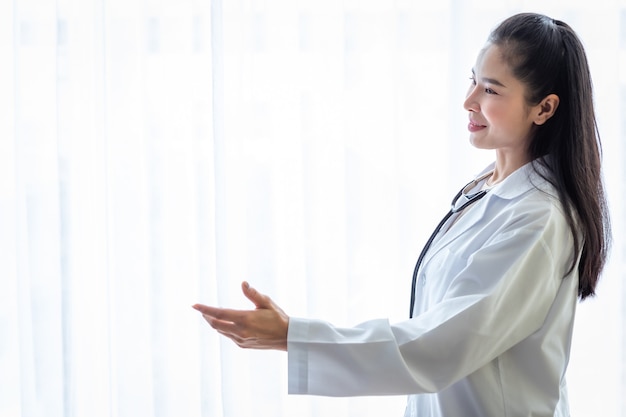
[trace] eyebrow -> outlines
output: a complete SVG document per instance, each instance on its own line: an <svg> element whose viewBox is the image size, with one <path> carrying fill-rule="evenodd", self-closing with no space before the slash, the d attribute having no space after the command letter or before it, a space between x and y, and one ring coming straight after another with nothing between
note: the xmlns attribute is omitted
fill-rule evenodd
<svg viewBox="0 0 626 417"><path fill-rule="evenodd" d="M481 77L481 81L498 86L502 87L506 87L506 86L496 79L492 78L485 77ZM475 77L475 72L473 68L472 69L472 73Z"/></svg>

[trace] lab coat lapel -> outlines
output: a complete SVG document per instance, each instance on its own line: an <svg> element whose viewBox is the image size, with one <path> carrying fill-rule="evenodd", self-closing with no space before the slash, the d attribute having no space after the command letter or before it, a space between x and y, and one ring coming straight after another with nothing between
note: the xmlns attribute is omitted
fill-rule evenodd
<svg viewBox="0 0 626 417"><path fill-rule="evenodd" d="M549 188L545 180L534 172L530 162L513 173L503 181L500 185L495 187L476 203L465 209L465 211L452 227L444 226L443 230L444 234L435 240L425 256L422 265L426 265L438 252L450 244L464 234L476 224L479 220L483 218L486 212L495 199L513 199L524 193L530 189L535 187L548 192ZM492 164L484 170L479 176L494 168ZM543 171L544 170L539 164L536 168ZM452 221L454 216L448 222Z"/></svg>
<svg viewBox="0 0 626 417"><path fill-rule="evenodd" d="M425 265L441 250L449 245L455 240L472 228L483 216L490 202L491 198L496 197L487 192L487 195L469 207L465 209L460 218L450 228L448 225L444 226L445 233L437 238L427 253L422 264ZM452 221L455 217L452 217L448 222Z"/></svg>

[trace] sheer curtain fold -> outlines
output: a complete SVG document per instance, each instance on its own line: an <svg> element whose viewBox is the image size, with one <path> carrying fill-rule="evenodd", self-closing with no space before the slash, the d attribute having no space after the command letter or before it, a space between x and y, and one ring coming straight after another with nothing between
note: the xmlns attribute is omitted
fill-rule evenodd
<svg viewBox="0 0 626 417"><path fill-rule="evenodd" d="M403 415L403 397L337 399L286 396L286 361L283 353L242 351L212 332L189 306L195 302L249 309L238 284L245 279L274 298L290 315L322 318L347 327L378 316L402 321L408 313L410 277L417 254L459 186L493 157L469 148L462 101L475 57L490 29L501 19L525 6L572 22L588 48L595 83L600 127L606 151L607 180L616 230L616 250L597 299L581 304L570 374L573 413L618 416L625 411L619 395L626 386L618 366L624 367L622 259L623 163L621 116L624 105L623 61L626 5L613 2L604 6L488 2L366 2L212 1L55 1L17 0L0 4L0 340L0 416L236 416ZM594 366L586 362L599 351L603 359Z"/></svg>
<svg viewBox="0 0 626 417"><path fill-rule="evenodd" d="M0 392L0 412L18 416L20 408L21 378L21 368L18 359L20 355L20 326L17 319L19 310L18 287L18 261L17 238L18 234L16 197L17 193L16 170L16 160L12 157L4 159L0 166L0 232L5 238L0 239L0 263L2 270L0 281L0 361L0 384L3 388ZM15 117L13 88L15 81L15 58L13 53L15 38L14 8L12 2L5 2L0 5L0 47L5 56L4 65L0 66L0 155L15 155Z"/></svg>

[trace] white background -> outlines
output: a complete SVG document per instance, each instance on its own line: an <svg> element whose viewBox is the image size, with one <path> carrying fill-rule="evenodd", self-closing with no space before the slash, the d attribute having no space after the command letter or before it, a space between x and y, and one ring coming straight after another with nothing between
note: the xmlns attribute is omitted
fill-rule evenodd
<svg viewBox="0 0 626 417"><path fill-rule="evenodd" d="M540 12L570 23L586 45L594 81L598 122L604 146L605 175L614 224L614 250L595 299L580 303L568 379L572 416L626 416L624 236L626 65L626 3L622 1L328 1L16 0L0 3L0 319L0 416L7 416L357 416L403 415L404 397L333 399L286 395L286 357L283 353L244 351L214 334L190 307L194 302L249 308L238 287L244 278L271 296L291 315L321 318L346 327L377 316L399 321L407 316L412 269L423 244L459 188L494 157L491 153L472 149L467 140L467 117L462 105L475 57L493 26L520 10Z"/></svg>

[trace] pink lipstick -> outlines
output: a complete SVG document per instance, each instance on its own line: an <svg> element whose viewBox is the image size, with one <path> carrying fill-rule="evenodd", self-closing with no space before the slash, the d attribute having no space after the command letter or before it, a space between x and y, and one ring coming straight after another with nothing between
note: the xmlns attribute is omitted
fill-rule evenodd
<svg viewBox="0 0 626 417"><path fill-rule="evenodd" d="M476 132L485 128L487 126L480 125L470 121L468 125L468 130L471 132Z"/></svg>

